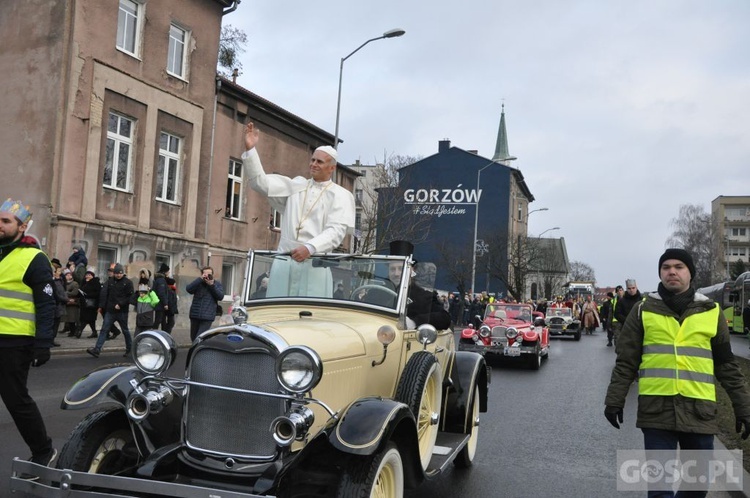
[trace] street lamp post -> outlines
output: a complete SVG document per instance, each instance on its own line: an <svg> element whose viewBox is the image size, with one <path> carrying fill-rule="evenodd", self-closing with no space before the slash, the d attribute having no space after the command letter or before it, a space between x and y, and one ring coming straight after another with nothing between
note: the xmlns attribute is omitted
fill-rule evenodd
<svg viewBox="0 0 750 498"><path fill-rule="evenodd" d="M485 169L497 163L493 161L478 170L476 187L477 195L475 207L474 233L472 251L472 262L471 285L471 290L472 294L476 294L475 287L476 263L478 228L478 219L480 195L480 191L479 189L481 172Z"/></svg>
<svg viewBox="0 0 750 498"><path fill-rule="evenodd" d="M378 40L388 38L399 37L405 34L405 30L397 28L385 32L381 36L369 39L363 43L357 48L346 56L341 59L340 64L340 69L338 89L337 108L336 112L335 135L333 147L337 149L339 141L338 139L339 125L340 109L342 85L343 67L345 61L369 43Z"/></svg>
<svg viewBox="0 0 750 498"><path fill-rule="evenodd" d="M547 232L555 230L559 230L561 228L559 227L552 227L554 228L550 228L544 231L537 236L537 238L541 238L543 234L547 233Z"/></svg>

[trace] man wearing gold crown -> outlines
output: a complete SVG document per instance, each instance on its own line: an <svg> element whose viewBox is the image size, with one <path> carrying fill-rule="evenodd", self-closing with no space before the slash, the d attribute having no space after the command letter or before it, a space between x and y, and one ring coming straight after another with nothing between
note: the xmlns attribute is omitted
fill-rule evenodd
<svg viewBox="0 0 750 498"><path fill-rule="evenodd" d="M28 206L19 201L8 199L0 206L0 396L13 419L19 432L31 451L30 461L48 466L56 455L38 407L28 393L27 380L30 366L39 367L48 361L53 340L53 328L55 305L51 264L45 253L40 250L35 239L25 234L32 216Z"/></svg>

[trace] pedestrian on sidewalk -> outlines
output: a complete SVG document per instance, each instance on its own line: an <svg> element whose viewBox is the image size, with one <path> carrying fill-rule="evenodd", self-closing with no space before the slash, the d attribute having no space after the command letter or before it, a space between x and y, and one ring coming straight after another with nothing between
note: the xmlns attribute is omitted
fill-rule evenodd
<svg viewBox="0 0 750 498"><path fill-rule="evenodd" d="M133 294L132 303L136 310L136 324L135 335L146 330L154 329L155 309L160 300L155 292L150 289L148 285L144 284L139 284L137 295Z"/></svg>
<svg viewBox="0 0 750 498"><path fill-rule="evenodd" d="M84 277L84 281L81 288L80 330L78 336L79 338L87 325L91 328L91 334L86 338L97 338L96 321L98 316L99 300L102 287L98 277L96 276L93 268L89 268L86 272Z"/></svg>
<svg viewBox="0 0 750 498"><path fill-rule="evenodd" d="M164 331L171 335L173 329L175 325L175 316L179 313L178 306L177 287L176 280L171 277L166 277L167 289L167 300L168 306L165 306Z"/></svg>
<svg viewBox="0 0 750 498"><path fill-rule="evenodd" d="M0 295L0 396L20 434L31 451L30 462L47 466L54 460L56 453L37 405L28 392L27 383L30 366L40 367L50 359L50 349L53 343L53 325L55 313L52 267L46 254L39 249L34 238L24 236L33 213L22 202L8 199L0 207Z"/></svg>
<svg viewBox="0 0 750 498"><path fill-rule="evenodd" d="M210 328L217 314L217 310L218 302L223 299L224 293L223 287L220 281L214 279L213 268L209 266L202 268L202 275L187 285L186 291L194 296L190 309L189 316L191 324L190 333L191 341L194 341L198 335Z"/></svg>
<svg viewBox="0 0 750 498"><path fill-rule="evenodd" d="M155 309L154 328L166 330L168 321L167 314L169 310L168 295L168 285L166 280L169 276L170 268L166 263L162 263L154 276L152 289L158 298L158 303Z"/></svg>
<svg viewBox="0 0 750 498"><path fill-rule="evenodd" d="M737 430L745 440L750 434L750 392L731 348L729 331L720 306L710 299L696 292L692 284L695 267L692 256L684 249L668 249L659 259L660 282L657 292L651 293L630 310L617 340L617 357L605 399L605 417L616 429L623 420L623 408L632 383L638 378L638 409L636 426L643 431L645 450L701 450L713 450L714 435L718 433L716 381L720 383L729 396L734 410ZM672 492L651 488L648 496L674 496ZM705 496L704 492L689 496Z"/></svg>
<svg viewBox="0 0 750 498"><path fill-rule="evenodd" d="M99 356L112 323L118 323L125 339L126 349L124 357L128 357L131 351L132 341L128 326L128 314L131 297L134 291L132 281L125 276L123 266L117 262L113 269L114 278L102 290L100 298L100 312L103 312L104 318L101 332L94 347L87 349L87 353L95 357Z"/></svg>

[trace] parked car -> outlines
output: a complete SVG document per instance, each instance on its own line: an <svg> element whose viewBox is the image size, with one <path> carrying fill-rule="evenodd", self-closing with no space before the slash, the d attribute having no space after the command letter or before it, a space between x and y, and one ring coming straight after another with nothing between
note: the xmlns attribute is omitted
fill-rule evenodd
<svg viewBox="0 0 750 498"><path fill-rule="evenodd" d="M185 376L169 377L166 372L178 354L173 339L163 331L144 331L133 340L133 365L112 365L95 370L75 383L65 396L61 408L93 410L74 428L53 469L14 459L11 489L33 496L145 496L196 497L403 496L403 492L440 473L451 462L458 468L471 467L477 451L480 413L486 411L490 373L481 354L456 350L453 330L437 330L430 324L410 328L405 312L413 262L404 256L317 255L300 264L274 252L250 252L242 302L237 301L223 324L200 335L188 350ZM252 298L260 282L268 275L268 288L262 298ZM394 285L388 277L396 264L401 280ZM337 282L343 282L343 297L332 298ZM20 479L21 472L40 477L36 482Z"/></svg>
<svg viewBox="0 0 750 498"><path fill-rule="evenodd" d="M579 341L581 337L581 323L578 317L574 317L571 309L566 307L560 308L548 308L546 313L544 322L548 328L551 335L556 336L573 336L576 341Z"/></svg>
<svg viewBox="0 0 750 498"><path fill-rule="evenodd" d="M475 352L480 354L506 358L517 358L524 362L531 368L535 370L539 369L543 358L549 358L549 332L543 323L539 325L533 322L533 309L531 305L525 304L489 303L485 309L485 314L479 327L475 328L473 324L462 330L459 346L459 351Z"/></svg>

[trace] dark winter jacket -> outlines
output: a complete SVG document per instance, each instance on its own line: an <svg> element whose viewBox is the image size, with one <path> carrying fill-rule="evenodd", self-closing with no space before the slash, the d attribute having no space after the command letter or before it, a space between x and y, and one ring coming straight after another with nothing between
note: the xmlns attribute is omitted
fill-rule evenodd
<svg viewBox="0 0 750 498"><path fill-rule="evenodd" d="M650 293L643 303L636 306L625 322L619 336L617 346L617 357L606 396L605 406L624 407L627 395L641 364L644 330L641 316L643 311L674 317L681 323L690 315L708 311L714 308L715 302L698 293L682 315L678 316L668 308L658 293ZM717 405L714 401L684 397L680 395L670 396L640 395L638 401L637 427L706 434L718 433ZM736 417L750 417L750 394L736 359L732 353L728 328L723 314L719 314L716 336L711 339L711 347L714 365L714 376L729 395Z"/></svg>
<svg viewBox="0 0 750 498"><path fill-rule="evenodd" d="M413 320L418 326L427 323L432 325L439 330L449 329L451 320L450 315L439 300L436 292L424 289L413 283L409 286L408 296L411 301L407 306L407 316Z"/></svg>
<svg viewBox="0 0 750 498"><path fill-rule="evenodd" d="M50 261L46 255L40 251L30 263L22 279L25 285L31 288L35 307L35 326L36 330L35 337L11 335L5 334L0 329L0 347L9 347L32 346L42 348L51 348L54 334L53 328L56 306L54 295L52 269ZM0 262L11 252L18 247L31 247L38 248L36 241L30 237L23 237L17 241L7 246L0 248Z"/></svg>
<svg viewBox="0 0 750 498"><path fill-rule="evenodd" d="M161 273L156 273L154 277L152 290L155 293L159 300L158 304L156 306L156 311L164 311L164 305L169 306L168 295L168 287L165 275Z"/></svg>
<svg viewBox="0 0 750 498"><path fill-rule="evenodd" d="M88 281L85 280L81 286L82 297L81 298L81 322L85 323L89 323L96 320L102 286L98 277L94 277ZM93 306L87 305L87 303L93 303Z"/></svg>
<svg viewBox="0 0 750 498"><path fill-rule="evenodd" d="M189 313L189 319L205 320L209 320L213 321L216 317L217 303L223 299L224 295L223 287L220 281L214 280L214 285L208 285L200 276L186 286L186 291L194 296L193 298Z"/></svg>
<svg viewBox="0 0 750 498"><path fill-rule="evenodd" d="M118 280L114 277L110 278L103 286L101 292L99 306L104 313L111 312L128 312L131 298L134 292L133 282L126 276ZM119 310L114 307L119 304Z"/></svg>
<svg viewBox="0 0 750 498"><path fill-rule="evenodd" d="M644 299L639 290L636 294L631 296L628 292L625 292L622 297L617 300L614 312L614 317L622 324L624 324L632 308L639 302Z"/></svg>
<svg viewBox="0 0 750 498"><path fill-rule="evenodd" d="M66 311L67 298L66 285L62 278L53 278L53 293L56 305L55 306L55 317L60 318L64 316Z"/></svg>
<svg viewBox="0 0 750 498"><path fill-rule="evenodd" d="M79 246L75 246L76 251L72 252L68 259L69 263L71 261L77 266L82 264L85 268L88 264L88 260L84 249Z"/></svg>
<svg viewBox="0 0 750 498"><path fill-rule="evenodd" d="M167 315L175 315L179 313L178 309L178 305L177 292L176 281L172 278L168 277L166 278L168 297L168 303L167 301L168 309L166 312Z"/></svg>

